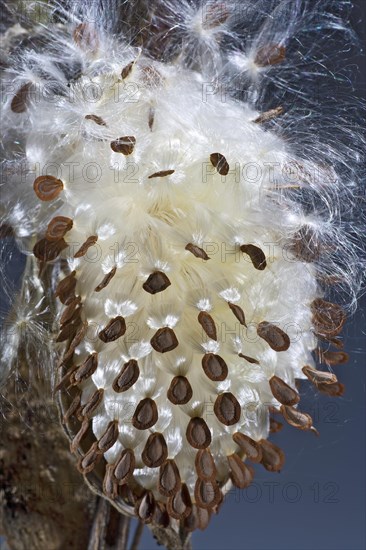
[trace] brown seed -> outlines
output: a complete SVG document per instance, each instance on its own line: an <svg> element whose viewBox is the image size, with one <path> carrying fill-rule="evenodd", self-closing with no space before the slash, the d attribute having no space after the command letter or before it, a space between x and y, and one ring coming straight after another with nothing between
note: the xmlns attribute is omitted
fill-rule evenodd
<svg viewBox="0 0 366 550"><path fill-rule="evenodd" d="M254 267L258 270L263 270L267 267L266 258L264 252L257 246L250 244L242 245L239 247L241 251L249 256Z"/></svg>
<svg viewBox="0 0 366 550"><path fill-rule="evenodd" d="M273 418L270 418L269 421L269 429L270 433L276 433L283 429L283 423L282 423L278 421Z"/></svg>
<svg viewBox="0 0 366 550"><path fill-rule="evenodd" d="M54 390L54 394L58 391L65 388L70 386L70 378L73 373L77 370L78 367L79 366L75 365L64 374L56 386Z"/></svg>
<svg viewBox="0 0 366 550"><path fill-rule="evenodd" d="M23 85L22 85L13 98L11 102L11 110L18 114L25 112L27 109L29 104L30 96L33 87L32 83L29 82Z"/></svg>
<svg viewBox="0 0 366 550"><path fill-rule="evenodd" d="M124 364L120 373L113 382L112 386L113 390L119 393L126 391L135 384L139 377L140 372L137 361L132 359Z"/></svg>
<svg viewBox="0 0 366 550"><path fill-rule="evenodd" d="M135 428L141 430L149 429L157 422L158 418L158 412L156 404L154 400L150 398L146 398L141 400L137 406L132 419L132 423Z"/></svg>
<svg viewBox="0 0 366 550"><path fill-rule="evenodd" d="M67 243L63 239L53 242L43 238L34 245L33 252L34 256L39 260L45 262L49 262L55 260L60 254L64 249L68 247Z"/></svg>
<svg viewBox="0 0 366 550"><path fill-rule="evenodd" d="M217 473L214 460L209 449L200 449L196 455L195 461L195 465L198 477L205 480L210 480L215 479Z"/></svg>
<svg viewBox="0 0 366 550"><path fill-rule="evenodd" d="M241 449L245 454L247 458L256 463L261 461L262 457L262 449L260 444L248 436L237 431L233 436L234 441Z"/></svg>
<svg viewBox="0 0 366 550"><path fill-rule="evenodd" d="M180 520L188 517L191 512L192 504L188 488L185 484L182 484L179 490L172 496L168 499L167 506L167 510L169 515L175 519Z"/></svg>
<svg viewBox="0 0 366 550"><path fill-rule="evenodd" d="M225 23L230 14L227 6L225 2L217 2L215 3L207 3L204 8L204 12L202 14L203 18L202 25L203 30L209 30L221 25Z"/></svg>
<svg viewBox="0 0 366 550"><path fill-rule="evenodd" d="M126 324L124 318L121 316L117 316L109 321L109 322L103 330L98 333L99 339L105 343L112 342L116 340L125 334L126 330Z"/></svg>
<svg viewBox="0 0 366 550"><path fill-rule="evenodd" d="M116 272L117 268L115 265L109 273L106 274L102 281L94 290L97 292L99 292L107 286L114 276Z"/></svg>
<svg viewBox="0 0 366 550"><path fill-rule="evenodd" d="M330 372L319 371L309 366L305 366L302 370L307 377L313 384L318 385L319 383L324 384L332 384L337 383L337 379L336 375Z"/></svg>
<svg viewBox="0 0 366 550"><path fill-rule="evenodd" d="M213 381L221 381L225 380L228 374L228 368L226 362L218 355L212 353L208 353L203 356L202 361L202 366L205 373L208 378Z"/></svg>
<svg viewBox="0 0 366 550"><path fill-rule="evenodd" d="M274 350L278 352L285 351L289 348L290 344L290 340L287 334L275 325L266 321L262 321L264 322L259 323L257 329L257 334L268 343L270 347Z"/></svg>
<svg viewBox="0 0 366 550"><path fill-rule="evenodd" d="M204 530L207 528L210 521L211 515L211 511L212 510L208 509L201 508L197 506L196 508L196 512L198 521L198 527L200 530Z"/></svg>
<svg viewBox="0 0 366 550"><path fill-rule="evenodd" d="M95 353L90 354L75 372L71 378L71 382L76 385L90 377L96 370L98 366L98 353L94 352Z"/></svg>
<svg viewBox="0 0 366 550"><path fill-rule="evenodd" d="M317 386L318 390L332 397L338 397L343 395L345 390L345 385L339 382L338 382L330 384L328 383L318 383Z"/></svg>
<svg viewBox="0 0 366 550"><path fill-rule="evenodd" d="M259 124L267 122L272 120L276 118L284 113L284 109L281 105L279 107L272 109L260 114L253 122Z"/></svg>
<svg viewBox="0 0 366 550"><path fill-rule="evenodd" d="M61 302L65 305L69 304L74 300L75 296L75 289L77 281L75 277L76 272L74 271L71 273L58 283L57 288L56 286L55 296L59 298Z"/></svg>
<svg viewBox="0 0 366 550"><path fill-rule="evenodd" d="M265 469L269 471L280 471L282 468L285 460L285 456L282 450L277 446L267 440L262 439L260 442L262 450L262 458L261 462Z"/></svg>
<svg viewBox="0 0 366 550"><path fill-rule="evenodd" d="M165 440L164 436L160 433L157 432L150 435L146 443L143 451L141 456L143 461L145 465L151 468L155 468L161 466L166 460L168 456L168 449Z"/></svg>
<svg viewBox="0 0 366 550"><path fill-rule="evenodd" d="M118 438L119 432L118 425L118 421L111 421L108 425L105 431L98 441L98 449L104 453L108 450L114 445Z"/></svg>
<svg viewBox="0 0 366 550"><path fill-rule="evenodd" d="M133 153L136 143L136 138L132 136L123 136L125 137L121 137L114 141L112 141L110 145L113 151L117 153L121 153L126 156L130 155Z"/></svg>
<svg viewBox="0 0 366 550"><path fill-rule="evenodd" d="M209 260L210 258L204 250L196 245L190 243L186 245L185 250L186 250L192 253L194 256L204 260Z"/></svg>
<svg viewBox="0 0 366 550"><path fill-rule="evenodd" d="M319 353L320 359L320 360L329 366L332 366L340 364L344 364L348 362L349 360L349 356L346 352L340 351L323 351Z"/></svg>
<svg viewBox="0 0 366 550"><path fill-rule="evenodd" d="M319 340L324 341L331 344L338 349L342 350L344 346L344 344L342 340L338 337L331 337L317 333L315 332L314 334Z"/></svg>
<svg viewBox="0 0 366 550"><path fill-rule="evenodd" d="M74 258L79 258L85 255L90 247L94 246L98 239L98 236L93 235L93 236L88 237L87 239L78 250L74 255Z"/></svg>
<svg viewBox="0 0 366 550"><path fill-rule="evenodd" d="M61 216L57 216L51 220L51 221L48 225L45 237L49 241L57 241L61 239L71 229L73 225L73 220L69 218Z"/></svg>
<svg viewBox="0 0 366 550"><path fill-rule="evenodd" d="M243 309L237 305L232 303L228 302L228 304L230 308L234 314L236 318L237 318L241 325L247 326L245 320L245 315Z"/></svg>
<svg viewBox="0 0 366 550"><path fill-rule="evenodd" d="M247 361L252 364L258 364L259 366L259 361L254 358L247 356L241 353L238 353L239 357L243 358Z"/></svg>
<svg viewBox="0 0 366 550"><path fill-rule="evenodd" d="M78 296L73 299L67 306L64 310L60 319L60 325L63 326L70 322L75 320L75 318L80 316L79 315L81 310L81 298Z"/></svg>
<svg viewBox="0 0 366 550"><path fill-rule="evenodd" d="M171 175L176 171L172 169L168 169L170 170L164 170L156 172L149 176L148 175L148 179L165 177Z"/></svg>
<svg viewBox="0 0 366 550"><path fill-rule="evenodd" d="M223 155L219 153L213 153L210 155L210 159L211 163L216 169L219 174L225 176L229 173L229 165L224 155Z"/></svg>
<svg viewBox="0 0 366 550"><path fill-rule="evenodd" d="M126 79L130 74L132 71L134 65L134 61L132 61L124 67L121 72L121 75L122 79Z"/></svg>
<svg viewBox="0 0 366 550"><path fill-rule="evenodd" d="M85 455L85 456L80 458L78 464L78 468L80 472L84 475L92 471L100 460L102 455L98 449L96 441L92 445Z"/></svg>
<svg viewBox="0 0 366 550"><path fill-rule="evenodd" d="M160 467L158 488L160 493L164 496L169 497L173 495L178 491L181 486L180 474L177 466L174 460L169 459Z"/></svg>
<svg viewBox="0 0 366 550"><path fill-rule="evenodd" d="M216 399L214 406L214 411L217 417L224 425L229 426L236 424L239 420L241 415L241 408L239 403L233 394L229 392L226 392L219 395Z"/></svg>
<svg viewBox="0 0 366 550"><path fill-rule="evenodd" d="M168 352L174 349L178 346L178 341L174 332L171 328L167 327L163 327L158 330L155 334L150 341L151 345L157 352L164 353Z"/></svg>
<svg viewBox="0 0 366 550"><path fill-rule="evenodd" d="M82 417L91 418L95 410L101 402L103 398L104 393L104 389L98 389L92 394L88 400L82 407L80 411L80 414Z"/></svg>
<svg viewBox="0 0 366 550"><path fill-rule="evenodd" d="M232 453L234 454L227 456L227 459L230 471L230 476L233 483L237 488L243 489L249 486L253 479L253 471L247 467L240 457L236 453Z"/></svg>
<svg viewBox="0 0 366 550"><path fill-rule="evenodd" d="M81 400L81 392L78 392L72 401L69 407L63 416L63 422L66 423L76 412L79 409Z"/></svg>
<svg viewBox="0 0 366 550"><path fill-rule="evenodd" d="M113 475L114 464L107 464L105 473L103 481L103 493L109 498L113 500L117 499L118 493L118 487L114 480Z"/></svg>
<svg viewBox="0 0 366 550"><path fill-rule="evenodd" d="M198 519L196 511L196 506L192 504L192 507L190 513L184 520L183 524L184 528L188 533L193 532L198 528Z"/></svg>
<svg viewBox="0 0 366 550"><path fill-rule="evenodd" d="M196 502L199 507L208 509L212 509L219 502L220 498L220 493L219 488L215 480L206 480L198 478L196 482L195 487L194 493Z"/></svg>
<svg viewBox="0 0 366 550"><path fill-rule="evenodd" d="M157 500L153 518L154 523L161 527L165 529L169 526L170 522L169 515L167 512L165 504Z"/></svg>
<svg viewBox="0 0 366 550"><path fill-rule="evenodd" d="M87 432L89 427L89 419L85 419L82 423L80 428L76 435L74 437L70 444L70 450L73 454L74 453L76 452L79 446L82 439L83 439Z"/></svg>
<svg viewBox="0 0 366 550"><path fill-rule="evenodd" d="M172 403L176 405L180 405L188 403L192 397L193 393L191 386L187 378L183 376L175 376L172 380L169 388L167 392L167 397Z"/></svg>
<svg viewBox="0 0 366 550"><path fill-rule="evenodd" d="M43 201L50 201L56 198L60 194L64 187L63 182L55 177L50 175L46 175L37 177L33 185L34 190L38 198Z"/></svg>
<svg viewBox="0 0 366 550"><path fill-rule="evenodd" d="M141 497L141 492L140 494L141 487L138 487L139 491L139 494L137 494L137 490L135 485L133 489L129 484L123 484L119 486L119 494L128 505L133 507Z"/></svg>
<svg viewBox="0 0 366 550"><path fill-rule="evenodd" d="M98 125L103 126L107 126L105 121L99 116L94 114L88 114L90 115L86 115L85 118L86 120L90 120L94 122Z"/></svg>
<svg viewBox="0 0 366 550"><path fill-rule="evenodd" d="M120 486L128 482L132 477L135 467L135 457L134 453L132 449L124 449L120 455L114 467L114 476Z"/></svg>
<svg viewBox="0 0 366 550"><path fill-rule="evenodd" d="M266 67L278 64L284 61L286 56L286 49L284 45L269 44L269 45L261 47L257 52L254 62L257 66L262 67Z"/></svg>
<svg viewBox="0 0 366 550"><path fill-rule="evenodd" d="M158 271L151 273L146 281L142 286L145 291L151 294L155 294L163 291L171 285L171 283L169 279L165 273Z"/></svg>
<svg viewBox="0 0 366 550"><path fill-rule="evenodd" d="M81 325L76 334L71 342L69 347L66 353L64 354L63 359L64 362L67 362L72 356L76 347L79 345L84 338L88 329L88 323L86 322Z"/></svg>
<svg viewBox="0 0 366 550"><path fill-rule="evenodd" d="M186 432L186 437L189 444L193 447L197 449L203 449L208 447L211 443L211 433L206 423L202 418L198 417L194 417L189 421Z"/></svg>
<svg viewBox="0 0 366 550"><path fill-rule="evenodd" d="M322 249L318 234L309 226L303 226L294 234L288 248L289 250L295 257L308 263L314 262L320 258Z"/></svg>
<svg viewBox="0 0 366 550"><path fill-rule="evenodd" d="M135 511L141 522L145 524L148 524L152 522L156 504L155 503L155 499L151 491L146 491L141 500L139 500L135 506Z"/></svg>
<svg viewBox="0 0 366 550"><path fill-rule="evenodd" d="M270 388L273 395L278 401L284 405L291 406L296 404L300 401L300 397L298 393L281 379L277 376L273 376L269 381Z"/></svg>
<svg viewBox="0 0 366 550"><path fill-rule="evenodd" d="M152 106L149 108L148 117L148 125L150 130L152 131L155 119L155 110Z"/></svg>
<svg viewBox="0 0 366 550"><path fill-rule="evenodd" d="M285 419L290 425L302 430L309 430L312 426L312 419L310 415L303 413L292 407L283 405L281 407L281 411Z"/></svg>
<svg viewBox="0 0 366 550"><path fill-rule="evenodd" d="M203 329L207 335L210 339L217 340L217 332L215 323L211 315L204 311L201 311L198 316L198 320Z"/></svg>
<svg viewBox="0 0 366 550"><path fill-rule="evenodd" d="M344 311L339 305L319 299L315 299L311 304L311 308L313 315L313 322L316 332L317 332L323 335L331 336L337 336L341 331L344 325L346 318Z"/></svg>
<svg viewBox="0 0 366 550"><path fill-rule="evenodd" d="M73 339L76 334L78 326L79 326L80 322L80 318L74 322L67 324L61 329L56 339L57 343L66 341L67 340Z"/></svg>

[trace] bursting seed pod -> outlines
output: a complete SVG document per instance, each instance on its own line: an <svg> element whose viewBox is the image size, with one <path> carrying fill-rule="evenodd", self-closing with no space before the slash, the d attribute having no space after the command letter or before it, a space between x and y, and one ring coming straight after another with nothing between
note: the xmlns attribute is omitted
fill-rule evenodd
<svg viewBox="0 0 366 550"><path fill-rule="evenodd" d="M185 535L197 528L205 528L231 486L246 488L253 479L252 461L273 472L282 470L285 453L267 438L282 425L269 417L273 411L282 415L285 422L300 430L318 433L309 414L301 408L296 380L309 380L317 390L336 397L344 391L332 368L348 360L339 337L358 290L362 267L355 239L356 223L345 220L354 207L359 137L355 128L352 148L332 142L308 118L325 127L330 114L321 115L321 101L307 114L301 86L314 77L299 60L294 44L318 34L319 49L332 31L334 2L323 0L311 9L306 1L209 2L163 0L120 7L116 1L74 2L71 11L58 2L50 10L55 23L34 28L34 44L16 47L5 70L7 92L3 107L6 180L4 225L11 227L20 246L29 253L36 279L48 268L52 279L43 290L55 307L51 378L78 468L97 492L110 500L121 512L137 516L143 523L163 526ZM331 283L349 294L351 304L337 305L328 295ZM283 86L283 104L277 103Z"/></svg>

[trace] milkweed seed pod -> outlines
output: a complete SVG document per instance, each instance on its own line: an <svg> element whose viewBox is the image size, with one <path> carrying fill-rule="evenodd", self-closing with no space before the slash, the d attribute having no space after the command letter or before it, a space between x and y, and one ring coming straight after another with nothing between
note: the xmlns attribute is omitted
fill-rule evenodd
<svg viewBox="0 0 366 550"><path fill-rule="evenodd" d="M356 126L345 127L346 106L332 102L322 65L344 30L341 18L344 2L319 1L190 2L183 0L160 0L149 6L142 3L92 2L56 3L47 23L34 27L32 40L25 38L8 50L3 108L7 213L2 218L40 273L50 267L53 279L47 291L56 306L51 368L66 430L80 470L92 486L125 513L138 516L142 522L189 531L206 526L231 485L246 488L253 479L252 461L271 471L281 470L285 453L268 439L269 431L277 431L282 423L270 418L272 412L281 413L285 422L301 430L317 432L309 415L301 409L296 380L309 380L318 390L332 396L342 395L344 389L332 368L347 361L340 334L359 287L361 267L355 198L362 140ZM316 77L318 98L310 97Z"/></svg>

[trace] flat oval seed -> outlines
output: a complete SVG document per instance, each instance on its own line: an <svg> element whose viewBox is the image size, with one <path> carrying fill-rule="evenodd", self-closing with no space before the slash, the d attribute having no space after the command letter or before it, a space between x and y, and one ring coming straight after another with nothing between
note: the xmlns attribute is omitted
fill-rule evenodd
<svg viewBox="0 0 366 550"><path fill-rule="evenodd" d="M223 155L219 153L213 153L210 155L210 159L211 163L216 169L219 174L225 176L229 173L229 165L224 155Z"/></svg>
<svg viewBox="0 0 366 550"><path fill-rule="evenodd" d="M203 356L202 361L202 366L205 373L208 378L213 381L221 381L225 380L228 374L228 368L226 362L218 355L212 353L208 353Z"/></svg>
<svg viewBox="0 0 366 550"><path fill-rule="evenodd" d="M349 356L346 352L340 351L323 351L325 352L320 352L320 357L321 361L325 363L329 366L334 366L340 364L344 364L348 362L349 360Z"/></svg>
<svg viewBox="0 0 366 550"><path fill-rule="evenodd" d="M144 430L150 428L157 422L158 418L158 414L157 407L155 401L150 398L146 398L140 401L137 406L133 416L132 421L133 426L137 429Z"/></svg>
<svg viewBox="0 0 366 550"><path fill-rule="evenodd" d="M116 340L125 334L126 330L126 324L124 318L120 316L118 316L110 320L110 321L103 330L98 333L99 339L105 343L112 342Z"/></svg>
<svg viewBox="0 0 366 550"><path fill-rule="evenodd" d="M252 364L258 364L259 366L259 361L254 358L247 356L241 353L238 353L239 357L243 358L247 361Z"/></svg>
<svg viewBox="0 0 366 550"><path fill-rule="evenodd" d="M39 260L45 262L49 262L55 260L65 248L69 245L62 239L53 242L45 238L43 238L34 245L33 252L34 256Z"/></svg>
<svg viewBox="0 0 366 550"><path fill-rule="evenodd" d="M201 508L197 506L196 508L196 512L198 521L198 528L203 531L204 530L208 527L210 521L211 515L211 511L212 510L208 509Z"/></svg>
<svg viewBox="0 0 366 550"><path fill-rule="evenodd" d="M98 239L98 236L93 235L93 236L88 237L86 241L85 241L74 255L74 258L79 258L85 255L90 247L94 246Z"/></svg>
<svg viewBox="0 0 366 550"><path fill-rule="evenodd" d="M215 479L217 473L214 461L210 451L207 449L200 449L196 455L195 461L195 465L198 477L205 480L210 480Z"/></svg>
<svg viewBox="0 0 366 550"><path fill-rule="evenodd" d="M287 334L278 327L268 322L264 321L258 324L257 330L257 334L268 343L271 348L276 351L285 351L289 348L290 344L290 340Z"/></svg>
<svg viewBox="0 0 366 550"><path fill-rule="evenodd" d="M216 341L217 339L217 335L216 326L214 321L211 315L204 311L201 311L198 316L198 320L203 329L209 338Z"/></svg>
<svg viewBox="0 0 366 550"><path fill-rule="evenodd" d="M130 155L133 153L135 146L136 142L136 138L132 136L123 136L125 137L121 137L116 140L111 142L111 147L113 151L117 153L121 153L126 156Z"/></svg>
<svg viewBox="0 0 366 550"><path fill-rule="evenodd" d="M277 446L267 440L261 440L260 442L262 450L262 458L261 463L267 471L280 471L285 461L285 456L282 450Z"/></svg>
<svg viewBox="0 0 366 550"><path fill-rule="evenodd" d="M133 61L128 64L122 69L121 74L122 79L124 79L128 77L132 70L134 65L134 61Z"/></svg>
<svg viewBox="0 0 366 550"><path fill-rule="evenodd" d="M169 170L165 170L159 171L148 176L148 179L165 177L171 175L176 171L171 169Z"/></svg>
<svg viewBox="0 0 366 550"><path fill-rule="evenodd" d="M124 449L121 454L114 467L114 476L120 486L121 485L127 483L132 477L135 467L135 457L134 453L132 449Z"/></svg>
<svg viewBox="0 0 366 550"><path fill-rule="evenodd" d="M81 392L75 396L66 412L64 413L63 418L63 423L67 423L70 418L79 410L81 399Z"/></svg>
<svg viewBox="0 0 366 550"><path fill-rule="evenodd" d="M57 288L56 286L55 296L58 297L63 304L66 305L70 304L75 297L75 289L77 281L75 277L76 272L74 271L71 273L58 283Z"/></svg>
<svg viewBox="0 0 366 550"><path fill-rule="evenodd" d="M264 270L266 267L266 259L265 255L261 249L257 246L250 244L242 245L239 247L241 251L249 256L254 267L258 270Z"/></svg>
<svg viewBox="0 0 366 550"><path fill-rule="evenodd" d="M198 518L196 512L196 506L192 504L192 508L190 513L184 520L184 529L188 532L194 532L198 527Z"/></svg>
<svg viewBox="0 0 366 550"><path fill-rule="evenodd" d="M94 290L97 292L99 292L107 286L114 276L116 272L117 268L115 265L109 273L106 274L102 281Z"/></svg>
<svg viewBox="0 0 366 550"><path fill-rule="evenodd" d="M91 396L88 400L82 407L80 411L80 414L82 417L91 418L91 417L95 410L101 402L103 398L104 393L104 389L97 389Z"/></svg>
<svg viewBox="0 0 366 550"><path fill-rule="evenodd" d="M98 441L98 449L104 453L112 447L117 440L119 433L118 425L118 421L111 421L108 425L104 433Z"/></svg>
<svg viewBox="0 0 366 550"><path fill-rule="evenodd" d="M190 243L186 245L185 250L189 251L190 252L195 256L204 260L209 260L210 258L204 250L196 245Z"/></svg>
<svg viewBox="0 0 366 550"><path fill-rule="evenodd" d="M215 480L206 480L198 478L196 482L195 487L194 493L196 502L198 506L204 509L212 509L216 505L217 505L220 499L220 491L218 486Z"/></svg>
<svg viewBox="0 0 366 550"><path fill-rule="evenodd" d="M62 181L50 175L46 175L37 177L33 185L34 190L38 198L43 201L50 201L56 198L62 191L64 186Z"/></svg>
<svg viewBox="0 0 366 550"><path fill-rule="evenodd" d="M189 491L186 485L182 484L180 489L172 496L168 499L167 506L167 510L169 515L175 519L182 520L188 517L191 512L192 504Z"/></svg>
<svg viewBox="0 0 366 550"><path fill-rule="evenodd" d="M152 522L155 509L155 499L151 491L147 491L142 498L137 504L135 509L137 514L139 518L144 524L148 524Z"/></svg>
<svg viewBox="0 0 366 550"><path fill-rule="evenodd" d="M167 394L168 399L175 405L180 405L188 403L192 397L193 393L191 386L189 382L186 377L182 376L175 376L172 380L169 388Z"/></svg>
<svg viewBox="0 0 366 550"><path fill-rule="evenodd" d="M77 384L89 378L96 371L98 364L98 353L94 352L95 353L90 354L72 376L71 380L73 384Z"/></svg>
<svg viewBox="0 0 366 550"><path fill-rule="evenodd" d="M312 383L316 385L320 383L327 384L332 384L337 383L337 379L336 375L330 372L319 371L309 366L305 366L302 370L303 372Z"/></svg>
<svg viewBox="0 0 366 550"><path fill-rule="evenodd" d="M253 479L253 472L249 469L238 455L235 453L227 457L227 459L230 471L230 476L233 483L237 488L243 489L249 486Z"/></svg>
<svg viewBox="0 0 366 550"><path fill-rule="evenodd" d="M89 419L84 419L79 430L72 440L70 444L70 449L71 453L75 453L77 450L82 440L86 434L89 428Z"/></svg>
<svg viewBox="0 0 366 550"><path fill-rule="evenodd" d="M178 346L178 341L174 332L171 328L167 327L163 327L158 330L155 334L150 341L151 345L157 352L164 353L168 352L174 349Z"/></svg>
<svg viewBox="0 0 366 550"><path fill-rule="evenodd" d="M278 401L284 405L291 406L296 404L300 401L300 397L298 393L281 379L277 376L273 376L269 381L270 387L273 395Z"/></svg>
<svg viewBox="0 0 366 550"><path fill-rule="evenodd" d="M246 326L245 317L244 311L243 311L241 307L235 304L228 302L228 304L231 310L240 323L241 325Z"/></svg>
<svg viewBox="0 0 366 550"><path fill-rule="evenodd" d="M197 449L203 449L208 447L211 443L211 433L206 423L202 418L198 417L194 417L189 421L186 432L186 437L189 444L193 447Z"/></svg>
<svg viewBox="0 0 366 550"><path fill-rule="evenodd" d="M160 493L164 496L168 497L173 495L180 489L181 483L180 476L178 468L174 460L169 459L160 467L158 489Z"/></svg>
<svg viewBox="0 0 366 550"><path fill-rule="evenodd" d="M150 274L146 282L142 285L144 290L149 293L153 295L163 291L171 285L170 281L166 274L160 271L157 271L151 274Z"/></svg>
<svg viewBox="0 0 366 550"><path fill-rule="evenodd" d="M141 456L143 461L145 465L151 468L155 468L161 466L166 460L168 456L168 449L163 434L159 433L152 433L149 437L146 443L143 451Z"/></svg>
<svg viewBox="0 0 366 550"><path fill-rule="evenodd" d="M100 116L92 114L88 114L90 115L86 115L85 118L86 120L90 120L94 122L98 125L102 126L106 126L106 123Z"/></svg>
<svg viewBox="0 0 366 550"><path fill-rule="evenodd" d="M23 85L22 85L13 98L11 102L11 110L18 114L22 113L26 111L28 107L30 97L30 93L33 87L32 83L29 82Z"/></svg>
<svg viewBox="0 0 366 550"><path fill-rule="evenodd" d="M214 411L219 421L225 425L230 426L235 424L239 421L241 414L241 408L239 403L233 394L229 392L226 392L219 395L216 399L214 406Z"/></svg>
<svg viewBox="0 0 366 550"><path fill-rule="evenodd" d="M113 476L113 472L114 464L107 464L105 473L103 481L103 493L109 498L113 500L117 498L118 494L118 487L114 480Z"/></svg>
<svg viewBox="0 0 366 550"><path fill-rule="evenodd" d="M74 320L75 320L76 313L80 314L81 308L81 297L77 297L71 301L69 305L65 308L60 319L60 325L62 326Z"/></svg>
<svg viewBox="0 0 366 550"><path fill-rule="evenodd" d="M334 397L338 397L344 395L345 385L339 382L338 382L330 384L320 383L317 385L317 389L323 393L327 394L329 396Z"/></svg>
<svg viewBox="0 0 366 550"><path fill-rule="evenodd" d="M344 311L339 305L329 302L327 302L322 299L317 299L312 302L311 307L313 314L313 323L316 331L323 335L332 336L337 336L341 331L344 325L346 318Z"/></svg>
<svg viewBox="0 0 366 550"><path fill-rule="evenodd" d="M290 425L302 430L309 430L312 426L312 419L310 415L303 413L292 407L283 405L281 407L281 411L285 419Z"/></svg>
<svg viewBox="0 0 366 550"><path fill-rule="evenodd" d="M237 431L233 436L234 441L241 449L245 454L247 458L256 463L261 461L262 457L262 452L261 445L257 442L248 436Z"/></svg>
<svg viewBox="0 0 366 550"><path fill-rule="evenodd" d="M48 225L45 237L48 241L58 241L72 228L73 224L73 220L67 217L59 216L55 216Z"/></svg>
<svg viewBox="0 0 366 550"><path fill-rule="evenodd" d="M120 373L113 382L112 387L114 391L118 393L126 391L135 384L139 377L140 372L137 361L135 359L131 359L126 363L124 364Z"/></svg>
<svg viewBox="0 0 366 550"><path fill-rule="evenodd" d="M159 501L157 501L153 519L154 523L161 527L165 529L169 526L170 522L169 515L167 512L165 504Z"/></svg>
<svg viewBox="0 0 366 550"><path fill-rule="evenodd" d="M286 47L282 45L270 44L260 48L257 52L254 62L257 66L261 67L265 67L275 65L280 63L284 61L286 56Z"/></svg>
<svg viewBox="0 0 366 550"><path fill-rule="evenodd" d="M78 468L80 472L84 475L92 471L100 460L102 455L98 449L96 441L87 452L84 457L81 457L78 463Z"/></svg>

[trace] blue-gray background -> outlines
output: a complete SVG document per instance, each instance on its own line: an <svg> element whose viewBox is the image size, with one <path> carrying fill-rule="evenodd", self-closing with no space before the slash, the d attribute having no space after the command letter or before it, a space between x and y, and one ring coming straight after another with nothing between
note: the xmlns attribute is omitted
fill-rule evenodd
<svg viewBox="0 0 366 550"><path fill-rule="evenodd" d="M260 467L256 468L256 476L253 485L246 490L235 490L228 494L219 515L213 517L207 530L193 534L193 545L195 550L351 550L362 550L366 548L365 535L365 372L366 347L365 298L354 317L347 325L344 333L345 347L350 354L350 363L334 368L338 377L347 387L343 398L330 398L319 394L307 385L303 385L301 409L312 414L316 426L320 433L320 437L285 426L281 432L272 435L272 440L286 451L287 460L281 474L271 474ZM358 0L353 19L361 37L365 38L364 23L366 19L366 0ZM15 281L21 272L23 262L21 257L12 251L10 245L2 253L14 255L8 267ZM359 79L359 94L365 96L365 59L361 57L352 59L352 64L360 66L362 73ZM141 546L141 550L154 550L158 548L149 531L145 528Z"/></svg>

